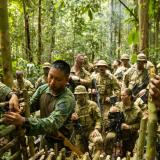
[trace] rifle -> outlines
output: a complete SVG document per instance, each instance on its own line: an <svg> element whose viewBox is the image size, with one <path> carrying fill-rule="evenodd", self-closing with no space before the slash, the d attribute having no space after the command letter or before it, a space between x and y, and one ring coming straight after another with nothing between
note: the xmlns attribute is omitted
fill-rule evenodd
<svg viewBox="0 0 160 160"><path fill-rule="evenodd" d="M133 88L132 89L132 93L133 97L136 97L137 95L141 90L146 88L149 83L149 79L148 74L140 85L139 84L135 84Z"/></svg>
<svg viewBox="0 0 160 160"><path fill-rule="evenodd" d="M117 101L118 101L118 97L116 96L111 96L110 99L110 104L114 106Z"/></svg>
<svg viewBox="0 0 160 160"><path fill-rule="evenodd" d="M83 152L78 148L76 148L78 147L74 145L68 140L69 139L65 137L62 133L58 131L58 136L63 139L63 142L64 146L68 147L71 151L75 152L79 157L83 155Z"/></svg>
<svg viewBox="0 0 160 160"><path fill-rule="evenodd" d="M96 101L101 113L102 116L102 107L100 103L100 96L97 86L95 77L93 80L92 78L92 85L96 92L95 91L96 95Z"/></svg>
<svg viewBox="0 0 160 160"><path fill-rule="evenodd" d="M115 132L117 136L116 135L117 138L116 139L118 142L121 138L122 134L121 128L121 124L124 123L124 117L123 112L109 112L108 116L109 122L110 120L109 128L110 130Z"/></svg>

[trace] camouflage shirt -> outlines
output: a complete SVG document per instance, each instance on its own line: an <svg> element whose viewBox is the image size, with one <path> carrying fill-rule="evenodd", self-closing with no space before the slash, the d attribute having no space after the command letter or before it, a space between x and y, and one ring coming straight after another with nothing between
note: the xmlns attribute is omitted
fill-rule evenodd
<svg viewBox="0 0 160 160"><path fill-rule="evenodd" d="M0 83L0 102L6 101L7 99L8 94L11 92L11 89L7 86L1 82Z"/></svg>
<svg viewBox="0 0 160 160"><path fill-rule="evenodd" d="M148 73L147 69L143 68L145 69L141 71L138 70L136 65L131 68L126 71L128 72L125 72L122 85L122 89L126 88L133 89L133 87L137 84L139 85L140 84L148 77Z"/></svg>
<svg viewBox="0 0 160 160"><path fill-rule="evenodd" d="M13 90L16 91L23 91L25 88L28 92L29 96L31 96L33 94L34 90L34 88L32 84L29 80L25 79L24 78L22 83L20 83L16 80L13 81Z"/></svg>
<svg viewBox="0 0 160 160"><path fill-rule="evenodd" d="M130 132L134 132L138 130L140 126L140 121L142 117L142 113L141 109L137 105L133 103L132 105L128 107L124 106L122 102L118 102L116 106L120 109L121 113L122 111L124 116L125 122L123 122L130 126Z"/></svg>
<svg viewBox="0 0 160 160"><path fill-rule="evenodd" d="M101 129L101 116L100 111L97 105L94 101L88 100L87 100L86 104L83 106L78 105L80 104L76 104L75 112L77 113L79 117L79 121L83 128L84 129L88 130L86 131L91 131L95 129Z"/></svg>
<svg viewBox="0 0 160 160"><path fill-rule="evenodd" d="M46 84L39 87L32 97L30 101L31 110L33 111L41 109L40 110L41 114L41 118L37 118L29 117L28 119L27 134L31 135L46 134L52 134L50 135L56 134L57 131L62 129L62 134L63 132L63 127L68 128L70 127L70 115L73 113L75 105L75 101L74 96L69 89L66 88L56 96L54 96L49 88L48 84Z"/></svg>
<svg viewBox="0 0 160 160"><path fill-rule="evenodd" d="M97 74L95 80L96 78L96 82L97 86L100 96L100 100L103 105L103 103L105 98L108 97L112 96L114 94L118 95L120 88L119 84L118 83L116 78L111 74L106 72L107 73L102 76L98 73Z"/></svg>
<svg viewBox="0 0 160 160"><path fill-rule="evenodd" d="M47 77L43 75L40 77L39 77L35 84L35 87L36 89L40 86L47 83Z"/></svg>

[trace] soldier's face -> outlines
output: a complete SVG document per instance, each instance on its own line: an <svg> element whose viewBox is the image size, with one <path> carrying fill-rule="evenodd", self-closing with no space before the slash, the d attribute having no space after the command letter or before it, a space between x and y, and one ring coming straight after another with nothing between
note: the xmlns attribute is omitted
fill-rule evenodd
<svg viewBox="0 0 160 160"><path fill-rule="evenodd" d="M48 76L48 82L49 86L53 93L56 93L64 89L68 81L68 76L65 75L64 72L59 69L55 68L51 68L49 71Z"/></svg>
<svg viewBox="0 0 160 160"><path fill-rule="evenodd" d="M106 70L106 66L98 66L98 71L100 74L104 74Z"/></svg>
<svg viewBox="0 0 160 160"><path fill-rule="evenodd" d="M88 95L84 94L77 94L76 97L77 103L81 105L84 105L86 102L86 96Z"/></svg>
<svg viewBox="0 0 160 160"><path fill-rule="evenodd" d="M137 68L140 70L144 69L144 66L146 62L144 61L137 61Z"/></svg>
<svg viewBox="0 0 160 160"><path fill-rule="evenodd" d="M122 91L121 94L121 99L123 103L123 104L127 104L130 99L130 96L124 91Z"/></svg>

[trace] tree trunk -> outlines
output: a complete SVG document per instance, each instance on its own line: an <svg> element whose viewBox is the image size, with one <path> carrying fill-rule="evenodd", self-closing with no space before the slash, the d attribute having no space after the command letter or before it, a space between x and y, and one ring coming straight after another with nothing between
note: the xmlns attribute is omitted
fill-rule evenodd
<svg viewBox="0 0 160 160"><path fill-rule="evenodd" d="M139 5L139 51L141 51L148 56L148 5L149 1L147 0L139 0L138 3L139 1L138 7Z"/></svg>
<svg viewBox="0 0 160 160"><path fill-rule="evenodd" d="M30 62L33 62L33 57L31 53L30 37L29 26L29 16L26 10L26 4L25 0L22 1L23 5L24 17L25 33L25 48L27 60Z"/></svg>
<svg viewBox="0 0 160 160"><path fill-rule="evenodd" d="M119 3L119 16L118 29L118 58L120 58L121 44L121 3Z"/></svg>
<svg viewBox="0 0 160 160"><path fill-rule="evenodd" d="M113 45L113 0L111 0L111 4L110 5L111 11L110 24L110 55L112 58L113 51L112 53Z"/></svg>
<svg viewBox="0 0 160 160"><path fill-rule="evenodd" d="M8 18L7 1L8 0L0 0L0 43L2 55L2 61L4 77L4 83L9 86L12 87L13 80L12 69L11 53L10 46L9 29Z"/></svg>
<svg viewBox="0 0 160 160"><path fill-rule="evenodd" d="M38 54L37 57L39 66L41 63L42 49L41 36L42 36L41 31L41 0L39 0L38 5Z"/></svg>
<svg viewBox="0 0 160 160"><path fill-rule="evenodd" d="M51 6L52 6L51 10L52 14L51 21L51 25L52 29L51 34L51 41L50 52L49 61L51 64L52 60L52 54L55 47L55 38L56 30L55 26L56 22L56 11L55 10L53 1L51 1Z"/></svg>

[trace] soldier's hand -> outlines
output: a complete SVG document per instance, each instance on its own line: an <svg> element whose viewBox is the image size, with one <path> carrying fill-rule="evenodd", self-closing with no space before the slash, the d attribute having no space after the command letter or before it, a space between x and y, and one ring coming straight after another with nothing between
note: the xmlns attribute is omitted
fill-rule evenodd
<svg viewBox="0 0 160 160"><path fill-rule="evenodd" d="M110 102L110 97L106 97L105 100L106 102Z"/></svg>
<svg viewBox="0 0 160 160"><path fill-rule="evenodd" d="M159 99L160 95L160 76L156 75L153 79L151 79L150 83L149 92L152 97L153 100L158 110L160 110L160 103Z"/></svg>
<svg viewBox="0 0 160 160"><path fill-rule="evenodd" d="M18 113L12 112L8 112L4 114L4 121L7 123L12 124L18 126L23 125L25 121L25 117L22 116Z"/></svg>
<svg viewBox="0 0 160 160"><path fill-rule="evenodd" d="M75 121L79 119L79 117L77 113L76 112L72 114L71 119L73 121Z"/></svg>
<svg viewBox="0 0 160 160"><path fill-rule="evenodd" d="M91 133L91 137L94 137L92 138L97 137L100 135L100 131L99 133L98 129L93 129L95 130Z"/></svg>
<svg viewBox="0 0 160 160"><path fill-rule="evenodd" d="M19 113L20 111L19 105L19 101L17 95L16 94L12 94L12 96L9 101L9 110L12 111Z"/></svg>
<svg viewBox="0 0 160 160"><path fill-rule="evenodd" d="M125 124L127 123L122 123L121 126L122 131L123 129L127 129L126 130L130 129L129 125Z"/></svg>

